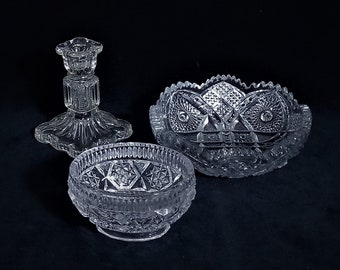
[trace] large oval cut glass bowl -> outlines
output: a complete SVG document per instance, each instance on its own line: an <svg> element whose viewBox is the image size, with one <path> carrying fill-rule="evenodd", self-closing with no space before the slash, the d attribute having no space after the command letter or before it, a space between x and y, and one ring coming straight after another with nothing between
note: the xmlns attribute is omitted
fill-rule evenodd
<svg viewBox="0 0 340 270"><path fill-rule="evenodd" d="M151 144L130 142L105 145L93 148L82 153L71 162L68 183L69 188L68 193L73 203L82 215L86 217L97 226L98 231L112 238L127 241L145 241L159 238L169 230L171 224L178 220L188 209L195 196L195 182L194 167L188 158L176 151L159 145Z"/></svg>
<svg viewBox="0 0 340 270"><path fill-rule="evenodd" d="M248 86L233 76L217 75L201 85L187 82L174 84L163 92L156 104L150 107L150 121L153 133L158 143L181 152L190 158L197 170L207 175L235 178L263 174L285 165L289 159L297 155L307 139L310 131L312 119L310 108L306 105L300 105L290 92L286 88L272 82L253 84Z"/></svg>

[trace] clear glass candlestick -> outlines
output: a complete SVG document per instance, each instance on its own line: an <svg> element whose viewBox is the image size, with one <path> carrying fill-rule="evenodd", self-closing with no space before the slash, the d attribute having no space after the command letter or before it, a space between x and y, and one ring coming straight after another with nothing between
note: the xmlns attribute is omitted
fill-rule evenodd
<svg viewBox="0 0 340 270"><path fill-rule="evenodd" d="M60 44L56 47L56 52L63 57L64 65L68 73L63 79L64 95L64 103L68 111L57 116L50 121L40 124L35 130L35 138L42 143L48 143L56 149L67 152L70 156L74 157L85 150L102 144L111 143L125 139L131 136L132 132L132 127L128 122L117 118L110 113L97 109L100 102L99 79L94 74L97 62L97 54L101 52L104 47L100 43L86 38L80 37L65 42Z"/></svg>

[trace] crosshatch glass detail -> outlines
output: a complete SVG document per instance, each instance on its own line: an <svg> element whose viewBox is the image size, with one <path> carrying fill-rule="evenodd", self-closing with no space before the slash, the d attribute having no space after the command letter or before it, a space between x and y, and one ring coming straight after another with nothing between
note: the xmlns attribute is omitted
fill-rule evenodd
<svg viewBox="0 0 340 270"><path fill-rule="evenodd" d="M267 83L252 84L248 86L233 76L217 75L201 85L187 82L180 82L169 87L162 93L156 105L150 107L150 121L153 132L158 143L175 149L187 155L193 162L197 170L208 175L221 176L235 178L262 174L285 165L290 158L296 155L303 146L309 134L312 120L310 108L306 105L300 105L287 89L271 82Z"/></svg>

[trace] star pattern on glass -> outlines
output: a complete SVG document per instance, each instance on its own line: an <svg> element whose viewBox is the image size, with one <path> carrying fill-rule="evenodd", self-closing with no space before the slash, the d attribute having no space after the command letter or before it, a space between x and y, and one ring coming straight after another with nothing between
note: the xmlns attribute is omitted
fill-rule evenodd
<svg viewBox="0 0 340 270"><path fill-rule="evenodd" d="M168 169L164 166L160 165L151 165L148 171L144 175L149 183L150 187L159 190L163 189L171 183L171 181Z"/></svg>
<svg viewBox="0 0 340 270"><path fill-rule="evenodd" d="M133 165L128 161L122 161L120 162L112 163L106 177L107 180L118 189L131 188L137 179L135 170L133 169Z"/></svg>

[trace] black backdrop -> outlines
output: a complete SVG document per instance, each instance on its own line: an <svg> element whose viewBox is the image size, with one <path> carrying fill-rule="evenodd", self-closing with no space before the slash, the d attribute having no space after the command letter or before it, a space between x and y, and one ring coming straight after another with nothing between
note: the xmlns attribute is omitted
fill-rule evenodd
<svg viewBox="0 0 340 270"><path fill-rule="evenodd" d="M1 172L0 203L1 207L0 238L0 269L7 269L239 269L340 269L340 227L339 144L338 53L337 37L339 32L336 7L323 3L316 5L273 1L269 4L262 1L197 1L187 2L140 1L132 2L98 1L60 2L41 1L35 2L11 1L1 4L2 82L0 107L1 117ZM243 179L220 179L197 174L197 196L190 209L162 239L143 243L127 243L110 239L98 233L93 225L78 213L67 196L68 167L72 159L65 154L35 141L33 135L34 127L64 111L62 91L62 78L66 74L60 57L54 51L55 45L77 36L84 36L101 42L105 48L99 56L96 72L101 82L101 108L129 121L133 125L134 135L128 140L154 142L148 120L148 110L167 85L184 80L200 83L217 74L234 74L247 83L271 80L289 88L300 102L310 105L313 115L313 125L311 135L301 154L289 162L285 167L262 176Z"/></svg>

